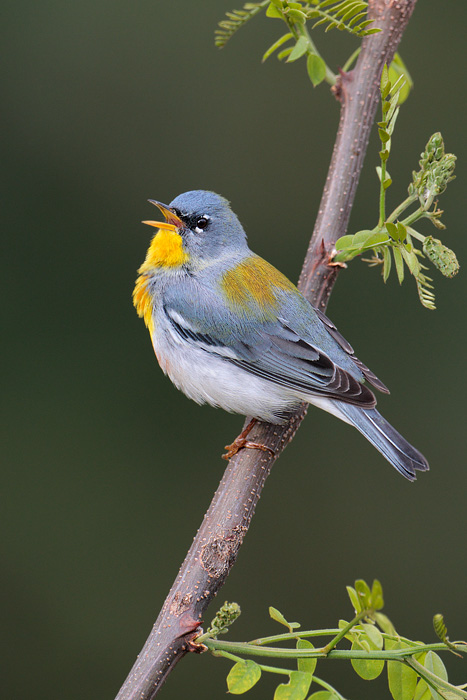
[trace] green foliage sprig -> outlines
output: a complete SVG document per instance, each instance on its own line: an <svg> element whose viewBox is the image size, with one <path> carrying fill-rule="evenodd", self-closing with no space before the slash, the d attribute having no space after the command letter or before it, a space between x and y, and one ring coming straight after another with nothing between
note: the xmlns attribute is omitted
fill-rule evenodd
<svg viewBox="0 0 467 700"><path fill-rule="evenodd" d="M368 262L382 265L383 281L388 279L393 263L400 283L404 281L404 272L406 266L415 279L421 304L430 309L435 309L432 279L425 274L426 266L421 262L421 258L427 258L448 278L458 273L459 265L455 254L438 239L423 235L413 228L413 224L423 218L428 219L438 229L446 228L441 221L442 210L438 209L436 198L444 192L449 182L454 179L456 156L446 153L442 136L439 132L432 135L425 147L419 162L419 170L413 172L407 198L386 217L386 192L392 183L387 167L393 134L401 100L401 92L404 87L404 79L401 75L393 85L386 66L381 80L382 118L378 125L381 144L380 163L377 172L380 181L379 220L373 229L360 231L355 234L341 237L336 243L337 254L333 257L335 262L346 262L365 252L371 251L374 255ZM402 214L415 204L419 205L412 213L401 219ZM422 247L417 247L415 242L420 242Z"/></svg>
<svg viewBox="0 0 467 700"><path fill-rule="evenodd" d="M265 0L261 2L245 3L242 10L234 10L226 13L226 18L218 23L218 27L215 31L215 45L222 49L228 41L245 23L251 19L269 4L269 0Z"/></svg>
<svg viewBox="0 0 467 700"><path fill-rule="evenodd" d="M423 644L398 635L388 617L380 612L384 604L381 584L375 579L371 588L362 580L357 580L353 587L348 586L347 591L356 616L350 621L340 620L337 628L299 631L300 623L287 621L284 615L275 608L269 608L270 617L287 628L288 633L255 639L251 642L238 643L217 640L217 624L212 623L212 629L194 640L196 644L203 644L214 654L235 662L226 678L230 694L243 694L252 688L260 679L263 672L275 673L287 677L286 682L278 685L274 694L274 700L343 700L343 694L315 673L319 658L348 659L356 673L364 680L372 680L379 677L386 666L390 694L394 700L448 700L467 699L466 687L449 684L446 669L437 651L451 651L459 656L467 654L467 642L449 642L446 627L441 614L434 617L435 630L442 641L434 644ZM296 661L296 670L262 663L246 658L252 656ZM227 611L227 602L214 619L232 620ZM332 638L323 646L315 647L309 638ZM294 642L295 648L274 646L285 642ZM322 688L308 696L312 683ZM236 604L229 604L235 606L235 615L240 610ZM336 648L342 643L346 648Z"/></svg>
<svg viewBox="0 0 467 700"><path fill-rule="evenodd" d="M349 32L361 38L370 34L380 31L378 28L369 28L374 21L367 19L368 2L353 0L325 0L322 2L315 2L311 8L306 11L307 19L319 18L313 25L312 29L320 25L326 25L326 31L335 28Z"/></svg>
<svg viewBox="0 0 467 700"><path fill-rule="evenodd" d="M315 87L324 80L333 86L338 78L322 57L310 35L307 21L311 30L319 26L324 27L326 32L334 28L352 33L358 39L381 30L370 26L373 22L367 18L368 3L363 0L319 0L293 2L289 0L267 0L263 2L246 3L241 10L236 10L226 13L226 19L220 21L215 33L215 44L220 48L224 47L228 40L250 19L266 8L266 17L283 20L287 27L287 32L271 45L263 55L263 62L276 52L279 60L287 59L288 64L306 56L308 76ZM278 51L286 43L292 44Z"/></svg>

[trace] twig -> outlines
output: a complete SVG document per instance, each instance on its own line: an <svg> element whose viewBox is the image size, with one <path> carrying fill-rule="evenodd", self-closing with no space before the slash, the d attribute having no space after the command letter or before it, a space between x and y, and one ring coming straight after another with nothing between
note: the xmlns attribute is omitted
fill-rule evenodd
<svg viewBox="0 0 467 700"><path fill-rule="evenodd" d="M293 437L306 413L304 404L285 427L257 423L251 432L250 440L270 447L274 454L257 450L243 449L231 459L206 515L152 630L130 673L117 696L117 700L152 700L177 662L189 651L202 651L191 642L198 633L207 607L222 585L236 560L237 554L249 526L266 479L275 460ZM332 158L315 226L298 285L304 295L316 306L325 308L340 268L328 264L337 238L345 235L379 97L379 82L383 65L391 61L412 13L416 0L369 0L369 16L382 31L364 38L355 70L341 74L333 92L341 104L341 118Z"/></svg>
<svg viewBox="0 0 467 700"><path fill-rule="evenodd" d="M327 652L326 647L309 649L302 649L282 647L259 646L249 642L234 642L216 639L210 639L205 642L209 649L217 653L238 655L235 660L245 661L245 657L261 657L293 660L307 658L384 660L388 661L409 659L416 654L421 654L430 651L440 652L447 651L446 643L440 642L429 644L418 643L412 646L399 649L334 649ZM465 654L465 646L460 644L454 647Z"/></svg>

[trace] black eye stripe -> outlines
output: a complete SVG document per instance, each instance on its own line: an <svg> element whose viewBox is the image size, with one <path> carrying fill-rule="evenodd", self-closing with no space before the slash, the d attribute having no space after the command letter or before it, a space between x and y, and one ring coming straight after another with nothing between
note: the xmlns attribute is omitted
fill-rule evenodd
<svg viewBox="0 0 467 700"><path fill-rule="evenodd" d="M202 230L206 229L210 221L211 216L207 215L193 214L188 214L181 212L175 208L171 209L184 223L189 229L194 230L198 229Z"/></svg>

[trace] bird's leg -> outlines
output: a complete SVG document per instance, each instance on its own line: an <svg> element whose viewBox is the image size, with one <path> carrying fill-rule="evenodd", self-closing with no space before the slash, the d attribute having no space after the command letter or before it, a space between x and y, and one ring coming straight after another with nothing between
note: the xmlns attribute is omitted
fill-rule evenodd
<svg viewBox="0 0 467 700"><path fill-rule="evenodd" d="M257 421L257 418L252 418L244 429L236 439L230 445L226 445L225 448L228 451L221 457L227 460L231 459L240 449L245 448L259 449L263 451L270 452L274 457L275 455L273 450L265 445L249 441L246 439L252 429Z"/></svg>

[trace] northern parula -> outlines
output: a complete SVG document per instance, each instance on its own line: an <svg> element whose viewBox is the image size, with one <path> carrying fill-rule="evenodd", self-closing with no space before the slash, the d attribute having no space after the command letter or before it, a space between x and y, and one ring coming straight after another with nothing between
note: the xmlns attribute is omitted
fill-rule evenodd
<svg viewBox="0 0 467 700"><path fill-rule="evenodd" d="M322 408L357 428L404 477L414 481L416 470L425 471L429 466L423 455L406 441L375 409L376 398L364 381L386 394L389 390L354 354L353 349L324 314L313 307L283 274L249 249L244 229L226 199L212 192L197 190L179 195L168 205L148 200L160 209L166 221L144 221L158 229L151 242L137 279L133 299L138 315L145 320L160 367L178 388L193 400L271 423L282 423L304 401Z"/></svg>

